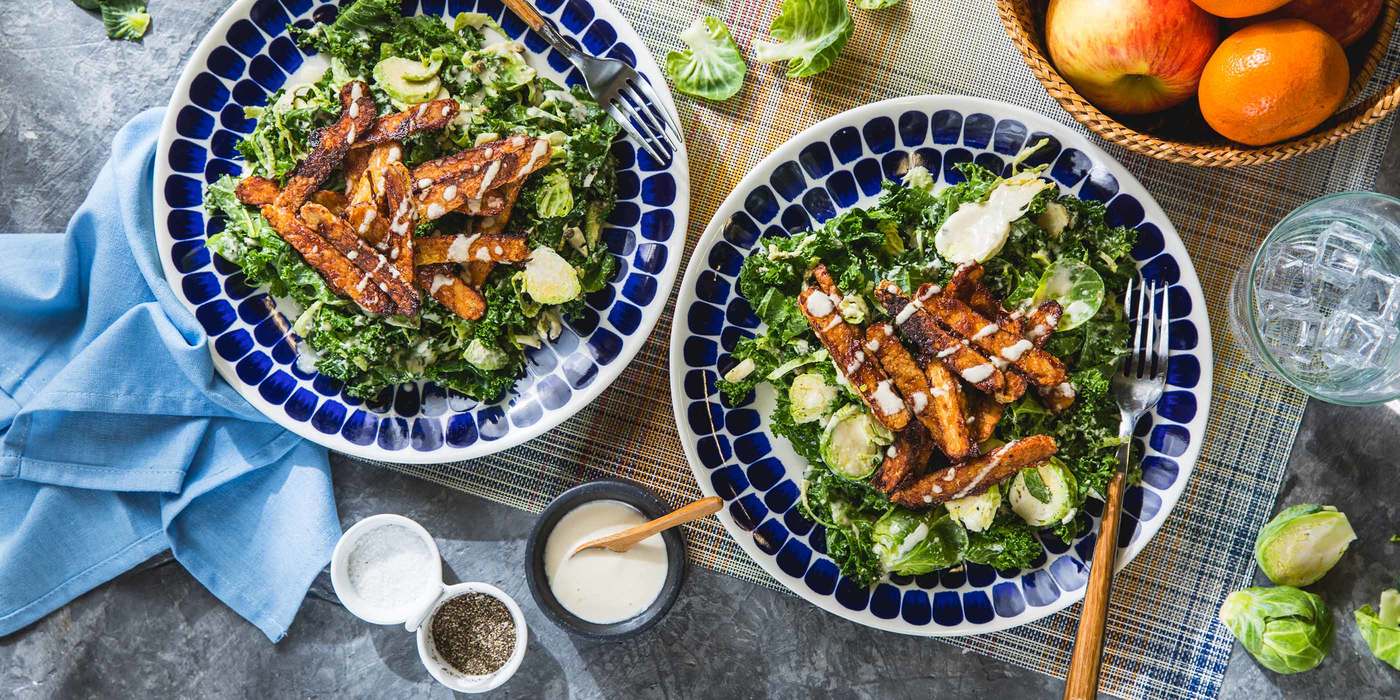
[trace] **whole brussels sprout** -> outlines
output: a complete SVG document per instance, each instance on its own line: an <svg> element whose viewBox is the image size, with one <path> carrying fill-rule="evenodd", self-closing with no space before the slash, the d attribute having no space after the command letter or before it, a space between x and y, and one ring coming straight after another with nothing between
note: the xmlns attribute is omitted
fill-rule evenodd
<svg viewBox="0 0 1400 700"><path fill-rule="evenodd" d="M1374 656L1400 671L1400 591L1391 589L1383 592L1381 596L1379 613L1368 604L1355 611L1354 616L1361 635Z"/></svg>
<svg viewBox="0 0 1400 700"><path fill-rule="evenodd" d="M1219 618L1231 631L1250 654L1264 667L1279 674L1291 674L1309 670L1319 665L1330 649L1333 633L1333 622L1323 600L1317 595L1289 586L1251 587L1229 594L1219 612Z"/></svg>
<svg viewBox="0 0 1400 700"><path fill-rule="evenodd" d="M1260 569L1276 584L1290 586L1305 586L1316 582L1334 566L1356 536L1346 516L1333 507L1313 504L1299 504L1285 509L1278 514L1260 531L1255 544L1255 556Z"/></svg>

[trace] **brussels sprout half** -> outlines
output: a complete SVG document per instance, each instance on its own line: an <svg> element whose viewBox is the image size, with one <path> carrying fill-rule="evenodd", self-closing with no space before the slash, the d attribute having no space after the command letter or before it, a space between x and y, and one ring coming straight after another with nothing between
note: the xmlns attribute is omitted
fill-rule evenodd
<svg viewBox="0 0 1400 700"><path fill-rule="evenodd" d="M1346 516L1333 507L1314 504L1300 504L1285 509L1278 514L1260 531L1255 544L1255 556L1260 569L1276 584L1291 586L1305 586L1316 582L1334 566L1356 536Z"/></svg>

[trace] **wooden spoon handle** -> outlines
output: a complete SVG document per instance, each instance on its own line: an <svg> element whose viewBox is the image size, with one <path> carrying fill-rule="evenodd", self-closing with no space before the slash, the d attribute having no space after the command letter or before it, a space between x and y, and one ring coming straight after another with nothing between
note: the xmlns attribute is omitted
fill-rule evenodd
<svg viewBox="0 0 1400 700"><path fill-rule="evenodd" d="M545 23L544 18L529 0L503 0L504 4L515 14L531 28L538 31Z"/></svg>
<svg viewBox="0 0 1400 700"><path fill-rule="evenodd" d="M1125 473L1119 469L1108 483L1105 506L1095 547L1085 596L1066 682L1064 700L1090 700L1097 698L1104 643L1105 625L1111 591L1112 577L1116 567L1117 545L1124 488Z"/></svg>
<svg viewBox="0 0 1400 700"><path fill-rule="evenodd" d="M657 533L682 524L714 514L722 508L723 500L718 497L706 497L675 510L661 517L617 533L585 542L574 549L573 554L588 548L603 547L617 551L625 551L637 543Z"/></svg>

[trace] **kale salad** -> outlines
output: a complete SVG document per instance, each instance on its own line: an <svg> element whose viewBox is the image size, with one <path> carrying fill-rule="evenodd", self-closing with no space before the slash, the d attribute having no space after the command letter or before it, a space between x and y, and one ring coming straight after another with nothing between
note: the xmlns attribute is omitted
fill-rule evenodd
<svg viewBox="0 0 1400 700"><path fill-rule="evenodd" d="M753 402L758 385L769 385L775 403L769 425L808 463L799 507L808 518L825 526L826 549L846 575L869 585L889 575L915 576L974 561L1003 570L1029 568L1042 554L1041 535L1072 541L1090 522L1080 511L1089 494L1102 495L1117 465L1119 415L1108 382L1127 346L1128 330L1120 298L1136 268L1130 254L1136 232L1106 224L1104 205L1061 193L1035 169L1018 166L1034 146L1013 163L1014 174L1006 178L970 162L957 165L962 180L935 192L932 176L921 166L911 168L900 183L887 182L876 206L849 210L806 232L761 238L741 269L737 286L764 325L757 336L739 341L718 387L729 406ZM948 433L976 429L985 405L992 411L979 444L970 445L964 465L983 465L971 475L936 450L921 452L911 474L886 475L920 421L911 419L903 432L888 425L901 411L932 413L941 400L958 427L924 421ZM987 377L997 371L1027 386L1022 363L1033 351L1058 368L1060 384L990 400ZM979 349L1009 328L1017 328L985 366L962 365L949 382L945 367L960 352ZM977 298L999 317L957 330L962 316L976 318ZM976 272L975 295L964 301L944 299L954 287L966 288L969 269ZM1004 472L1016 444L1030 454L1032 442L1050 446ZM847 347L832 340L842 328L868 329ZM884 381L862 380L878 355ZM888 344L911 346L917 365L904 350L887 356ZM1027 325L1042 308L1054 311L1045 323ZM926 335L911 332L928 310ZM909 392L904 380L917 381L924 390ZM925 339L949 336L946 347Z"/></svg>
<svg viewBox="0 0 1400 700"><path fill-rule="evenodd" d="M505 192L507 210L495 220L495 235L527 252L510 264L494 264L484 248L469 261L445 245L437 252L452 270L427 276L420 266L414 314L370 313L354 302L273 223L238 190L241 179L227 175L207 188L205 206L223 229L208 239L208 248L240 268L249 285L265 289L292 310L303 356L310 356L318 372L342 382L348 395L370 398L399 383L428 380L482 401L496 400L523 374L526 350L558 337L562 322L581 310L583 295L603 288L616 272L616 261L601 241L602 224L615 205L615 165L609 149L619 128L582 87L567 89L536 73L522 55L524 46L508 38L488 15L465 12L454 17L402 16L398 0L359 0L343 6L333 23L291 29L297 42L329 60L329 67L313 82L289 85L270 95L265 106L244 108L257 127L236 146L245 160L243 174L286 189L326 146L325 130L358 113L349 97L360 99L363 84L380 120L421 118L426 105L444 105L441 114L452 118L437 128L395 133L390 157L417 171L426 164L459 158L472 148L491 156L493 144L510 144L512 138L540 145L529 161L544 164ZM432 211L418 217L407 233L419 242L454 234L465 251L474 217L463 211ZM472 319L443 305L440 292L479 260L490 264L474 268L470 291L478 302ZM337 168L321 179L322 199L345 201L354 185ZM350 149L371 135L351 126L347 135ZM358 257L353 250L337 261L343 267ZM348 168L356 150L342 150ZM499 161L487 169L486 180L497 173ZM535 267L545 268L545 277L533 277Z"/></svg>

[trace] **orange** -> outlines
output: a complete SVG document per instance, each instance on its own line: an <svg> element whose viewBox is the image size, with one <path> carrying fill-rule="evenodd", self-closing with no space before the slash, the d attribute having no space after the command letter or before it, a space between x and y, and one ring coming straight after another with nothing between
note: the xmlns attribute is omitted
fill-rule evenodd
<svg viewBox="0 0 1400 700"><path fill-rule="evenodd" d="M1199 6L1207 12L1218 17L1237 18L1252 16L1273 10L1287 4L1291 0L1192 0Z"/></svg>
<svg viewBox="0 0 1400 700"><path fill-rule="evenodd" d="M1249 145L1265 145L1303 134L1323 122L1341 106L1348 87L1349 69L1343 48L1334 38L1313 24L1295 18L1263 22L1242 29L1223 40L1206 65L1200 81L1198 94L1201 111L1209 125L1225 137Z"/></svg>

